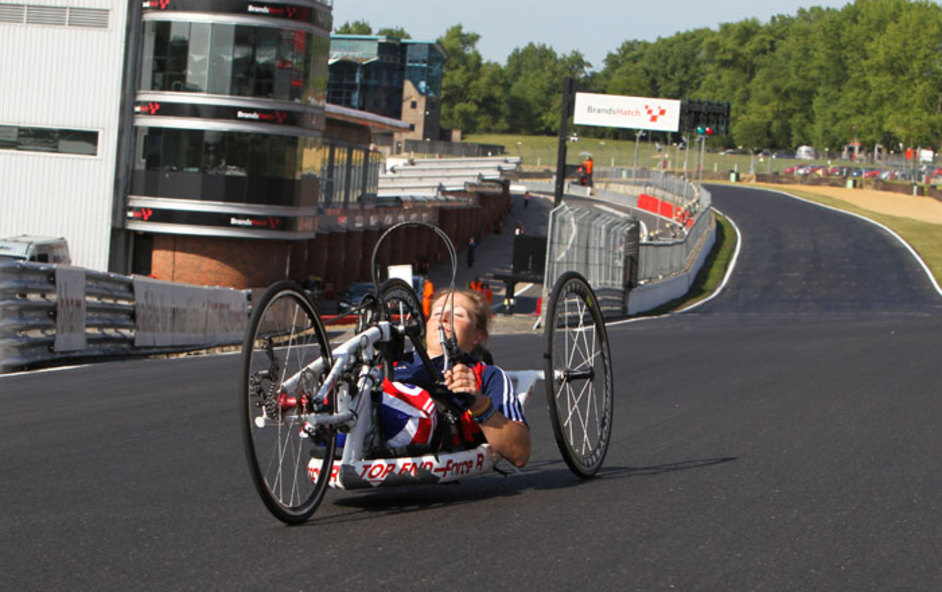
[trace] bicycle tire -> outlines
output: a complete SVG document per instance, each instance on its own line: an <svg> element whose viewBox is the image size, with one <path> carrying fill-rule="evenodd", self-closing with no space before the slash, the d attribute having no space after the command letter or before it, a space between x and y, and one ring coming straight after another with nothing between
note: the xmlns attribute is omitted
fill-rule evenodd
<svg viewBox="0 0 942 592"><path fill-rule="evenodd" d="M603 464L611 438L614 394L611 359L607 333L596 295L586 280L578 273L570 271L562 275L556 282L549 302L544 330L544 372L548 407L555 438L560 451L569 468L582 479L594 476Z"/></svg>
<svg viewBox="0 0 942 592"><path fill-rule="evenodd" d="M309 519L322 500L328 484L337 444L336 429L322 427L306 431L301 415L312 411L335 412L335 397L328 396L326 402L314 402L313 397L333 363L330 344L322 321L309 297L292 282L280 282L269 287L256 304L249 322L242 348L240 390L243 443L253 483L265 506L277 519L289 524L299 524ZM323 370L303 374L294 390L288 394L282 386L286 378L296 375L318 358L324 359Z"/></svg>
<svg viewBox="0 0 942 592"><path fill-rule="evenodd" d="M382 304L382 318L394 323L411 324L416 324L419 339L424 338L425 332L425 320L421 303L412 287L405 281L399 278L390 278L383 282L378 291L379 297ZM391 377L392 370L391 366L394 361L387 357L385 367L387 377ZM409 340L405 340L401 345L409 351Z"/></svg>

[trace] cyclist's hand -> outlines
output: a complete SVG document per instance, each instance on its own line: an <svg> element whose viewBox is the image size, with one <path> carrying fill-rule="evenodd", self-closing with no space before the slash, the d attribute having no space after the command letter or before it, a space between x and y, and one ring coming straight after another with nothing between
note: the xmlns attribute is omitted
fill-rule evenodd
<svg viewBox="0 0 942 592"><path fill-rule="evenodd" d="M460 363L445 371L444 375L445 385L452 393L471 395L466 399L470 402L480 394L477 383L477 380L473 370L466 365Z"/></svg>

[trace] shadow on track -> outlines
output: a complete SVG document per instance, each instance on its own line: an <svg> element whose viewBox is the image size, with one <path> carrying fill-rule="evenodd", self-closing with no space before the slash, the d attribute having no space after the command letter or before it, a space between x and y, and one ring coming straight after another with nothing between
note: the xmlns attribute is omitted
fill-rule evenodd
<svg viewBox="0 0 942 592"><path fill-rule="evenodd" d="M709 459L692 460L640 467L613 467L603 468L595 479L579 479L559 460L532 462L524 472L503 476L497 475L477 477L461 482L437 485L407 486L362 492L341 492L342 497L328 501L336 508L347 509L333 515L313 518L305 524L311 526L349 523L373 519L379 515L393 516L433 510L450 506L457 507L496 498L518 496L529 491L574 489L591 486L593 482L617 480L634 477L653 476L679 471L704 468L736 460L736 457L721 457Z"/></svg>

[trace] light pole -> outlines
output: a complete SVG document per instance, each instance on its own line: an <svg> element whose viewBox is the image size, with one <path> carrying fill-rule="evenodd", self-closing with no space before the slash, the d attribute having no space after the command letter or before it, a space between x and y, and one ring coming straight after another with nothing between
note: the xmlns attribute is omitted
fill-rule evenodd
<svg viewBox="0 0 942 592"><path fill-rule="evenodd" d="M688 169L689 155L689 140L687 136L682 136L684 148L685 155L684 159L683 174L684 179L687 180Z"/></svg>
<svg viewBox="0 0 942 592"><path fill-rule="evenodd" d="M703 176L704 160L706 139L706 135L701 135L698 139L700 142L700 151L699 174L699 181L702 182Z"/></svg>
<svg viewBox="0 0 942 592"><path fill-rule="evenodd" d="M634 157L634 177L638 179L638 158L639 144L640 138L644 136L644 131L639 129L636 133L636 143Z"/></svg>

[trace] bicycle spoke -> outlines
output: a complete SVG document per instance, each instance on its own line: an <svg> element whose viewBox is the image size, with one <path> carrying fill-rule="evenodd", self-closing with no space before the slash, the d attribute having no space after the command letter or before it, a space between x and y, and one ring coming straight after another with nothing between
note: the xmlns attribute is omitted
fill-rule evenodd
<svg viewBox="0 0 942 592"><path fill-rule="evenodd" d="M578 476L587 477L594 475L600 466L607 450L611 425L612 394L611 387L611 372L606 332L597 300L585 279L575 272L567 272L560 277L553 289L548 309L553 318L546 323L545 342L548 349L546 372L553 379L547 382L547 392L556 440L566 462Z"/></svg>
<svg viewBox="0 0 942 592"><path fill-rule="evenodd" d="M250 321L244 350L241 385L243 400L243 436L253 482L267 508L278 518L289 523L303 522L313 513L322 498L327 485L327 478L312 478L307 466L314 453L315 442L302 431L302 418L310 403L308 391L322 379L322 374L332 363L329 341L314 307L303 293L292 284L282 283L271 286L259 299ZM336 443L335 435L328 431L315 444L324 451L318 475L329 476ZM332 397L330 403L321 402L319 406L332 413ZM288 393L283 385L286 379L295 384ZM311 376L301 379L302 372L309 372ZM323 358L327 362L316 366L317 361Z"/></svg>

